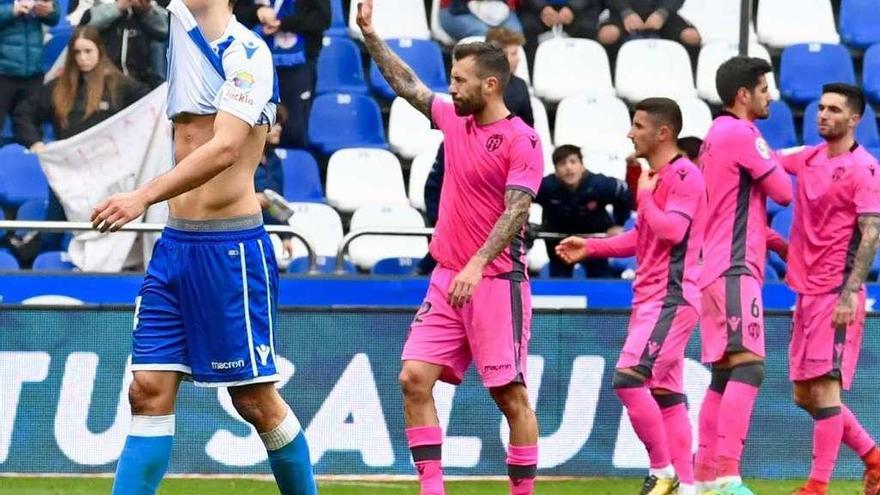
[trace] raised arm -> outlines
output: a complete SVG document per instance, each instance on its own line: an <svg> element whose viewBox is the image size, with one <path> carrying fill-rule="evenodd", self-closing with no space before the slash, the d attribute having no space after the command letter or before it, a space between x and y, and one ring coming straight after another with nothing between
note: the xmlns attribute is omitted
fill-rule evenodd
<svg viewBox="0 0 880 495"><path fill-rule="evenodd" d="M833 323L835 327L843 327L852 322L857 312L858 294L862 285L865 281L876 254L880 237L880 215L872 214L864 214L859 216L858 227L861 233L861 239L853 261L850 274L844 285L836 307L833 314Z"/></svg>
<svg viewBox="0 0 880 495"><path fill-rule="evenodd" d="M369 54L376 63L382 74L397 95L405 99L414 107L430 119L430 107L432 92L416 75L414 71L393 52L385 41L377 35L372 25L372 0L366 0L358 4L357 22L363 34L366 47Z"/></svg>

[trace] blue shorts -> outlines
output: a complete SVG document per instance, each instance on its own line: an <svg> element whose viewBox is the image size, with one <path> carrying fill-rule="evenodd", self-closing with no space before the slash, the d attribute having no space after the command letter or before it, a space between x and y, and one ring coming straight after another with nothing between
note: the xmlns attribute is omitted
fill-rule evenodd
<svg viewBox="0 0 880 495"><path fill-rule="evenodd" d="M196 385L216 387L278 381L273 329L277 305L278 271L271 242L258 217L243 217L244 221L208 221L204 225L245 226L242 230L208 231L191 231L167 227L157 243L136 302L132 352L132 370L178 371L190 375ZM200 222L175 222L168 224L196 228Z"/></svg>

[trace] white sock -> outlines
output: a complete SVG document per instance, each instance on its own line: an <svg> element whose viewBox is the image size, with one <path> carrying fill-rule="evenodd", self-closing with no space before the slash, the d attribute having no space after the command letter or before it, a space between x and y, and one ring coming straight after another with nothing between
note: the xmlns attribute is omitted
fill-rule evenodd
<svg viewBox="0 0 880 495"><path fill-rule="evenodd" d="M129 435L139 437L175 436L175 414L169 415L155 416L133 415L130 426Z"/></svg>
<svg viewBox="0 0 880 495"><path fill-rule="evenodd" d="M292 410L288 409L288 413L284 420L275 428L268 432L260 434L260 437L268 451L279 450L294 440L301 430L301 425Z"/></svg>
<svg viewBox="0 0 880 495"><path fill-rule="evenodd" d="M742 480L740 476L727 476L725 477L720 477L716 479L716 482L719 487L730 485L741 484Z"/></svg>
<svg viewBox="0 0 880 495"><path fill-rule="evenodd" d="M649 469L649 475L653 475L659 478L672 478L676 475L673 467L671 464L662 468L656 469L653 468Z"/></svg>
<svg viewBox="0 0 880 495"><path fill-rule="evenodd" d="M683 484L679 484L678 491L677 490L678 495L696 495L696 490L695 485L689 484L685 484L681 483Z"/></svg>
<svg viewBox="0 0 880 495"><path fill-rule="evenodd" d="M710 481L697 481L695 484L695 489L697 493L701 493L709 491L715 489L717 486L717 482L714 480Z"/></svg>

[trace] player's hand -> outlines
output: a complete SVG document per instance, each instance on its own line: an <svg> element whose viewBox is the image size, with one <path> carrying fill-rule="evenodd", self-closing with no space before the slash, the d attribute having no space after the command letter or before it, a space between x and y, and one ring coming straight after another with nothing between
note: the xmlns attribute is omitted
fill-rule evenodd
<svg viewBox="0 0 880 495"><path fill-rule="evenodd" d="M558 17L561 24L568 25L573 22L575 17L573 11L567 6L561 8L558 13Z"/></svg>
<svg viewBox="0 0 880 495"><path fill-rule="evenodd" d="M560 23L559 13L553 7L549 6L545 6L540 13L540 18L544 25L548 27L552 27Z"/></svg>
<svg viewBox="0 0 880 495"><path fill-rule="evenodd" d="M453 308L461 308L470 301L477 285L482 280L484 264L479 260L472 258L467 264L455 277L450 285L447 296L448 301Z"/></svg>
<svg viewBox="0 0 880 495"><path fill-rule="evenodd" d="M582 260L587 256L586 240L583 238L575 236L571 236L561 241L555 248L556 255L568 264L573 264Z"/></svg>
<svg viewBox="0 0 880 495"><path fill-rule="evenodd" d="M36 154L40 153L44 151L46 146L42 141L39 141L34 143L30 146L29 151Z"/></svg>
<svg viewBox="0 0 880 495"><path fill-rule="evenodd" d="M643 29L653 31L658 31L662 28L665 23L665 19L660 13L654 12L645 20Z"/></svg>
<svg viewBox="0 0 880 495"><path fill-rule="evenodd" d="M638 32L646 28L641 18L638 14L633 13L626 16L623 20L624 27L628 33Z"/></svg>
<svg viewBox="0 0 880 495"><path fill-rule="evenodd" d="M361 30L364 35L375 34L372 22L372 16L373 0L364 0L357 5L357 12L356 21Z"/></svg>
<svg viewBox="0 0 880 495"><path fill-rule="evenodd" d="M858 294L844 289L833 311L832 318L832 323L835 328L845 328L854 321L857 309L858 299Z"/></svg>
<svg viewBox="0 0 880 495"><path fill-rule="evenodd" d="M277 20L270 24L262 24L262 30L266 36L270 36L276 33L280 28L280 21Z"/></svg>
<svg viewBox="0 0 880 495"><path fill-rule="evenodd" d="M91 218L93 228L97 229L101 232L116 231L129 222L141 216L149 205L140 191L136 190L135 191L115 194L106 200L98 204L93 211Z"/></svg>
<svg viewBox="0 0 880 495"><path fill-rule="evenodd" d="M646 190L653 191L655 188L658 181L659 175L651 170L643 170L639 178L638 185L638 190Z"/></svg>
<svg viewBox="0 0 880 495"><path fill-rule="evenodd" d="M21 16L29 14L33 6L33 2L18 1L14 1L12 10L13 16Z"/></svg>
<svg viewBox="0 0 880 495"><path fill-rule="evenodd" d="M257 11L257 17L260 23L265 26L269 25L273 25L277 20L277 15L274 8L266 6L261 6Z"/></svg>

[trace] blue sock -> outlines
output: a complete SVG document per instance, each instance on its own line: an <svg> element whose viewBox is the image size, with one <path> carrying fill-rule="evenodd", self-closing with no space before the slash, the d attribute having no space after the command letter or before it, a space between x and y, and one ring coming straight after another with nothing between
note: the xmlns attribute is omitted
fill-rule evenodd
<svg viewBox="0 0 880 495"><path fill-rule="evenodd" d="M164 416L133 416L131 428L118 462L112 493L114 495L154 495L168 467L172 449L174 430L174 414Z"/></svg>
<svg viewBox="0 0 880 495"><path fill-rule="evenodd" d="M282 495L317 495L317 490L311 464L308 446L300 425L294 413L290 411L287 417L274 430L260 435L267 449L270 465L279 488Z"/></svg>

